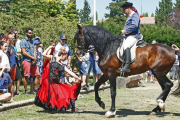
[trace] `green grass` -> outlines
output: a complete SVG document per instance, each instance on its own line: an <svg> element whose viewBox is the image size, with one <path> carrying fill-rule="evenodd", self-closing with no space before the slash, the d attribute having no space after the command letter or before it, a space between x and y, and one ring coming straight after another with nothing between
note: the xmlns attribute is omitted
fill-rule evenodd
<svg viewBox="0 0 180 120"><path fill-rule="evenodd" d="M161 93L161 89L158 83L156 82L155 84L151 83L147 83L145 87L140 87L128 89L120 88L122 89L117 89L116 104L116 114L115 118L111 118L114 120L120 120L118 119L125 120L179 120L180 118L180 111L179 107L180 105L179 98L175 97L170 94L167 99L166 102L166 111L164 112L158 113L158 115L154 116L150 116L149 114L153 108L157 107L156 99L159 95ZM98 106L94 99L94 92L92 92L87 94L83 94L84 98L81 98L76 101L76 107L77 107L86 111L83 113L75 113L73 114L69 111L68 111L64 113L57 113L51 114L42 108L34 105L27 106L15 109L11 109L0 113L0 119L3 120L15 120L13 119L22 120L24 119L29 120L82 120L100 120L104 119L107 120L104 117L105 112L109 110L111 105L111 100L110 89L107 89L99 91L99 95L106 105L106 106L105 110L104 110Z"/></svg>
<svg viewBox="0 0 180 120"><path fill-rule="evenodd" d="M24 86L22 85L21 84L19 88L20 92L20 95L15 95L14 98L15 101L20 101L34 98L35 96L35 94L31 94L27 95L23 94L25 93ZM30 91L30 85L26 86L28 87L28 91Z"/></svg>

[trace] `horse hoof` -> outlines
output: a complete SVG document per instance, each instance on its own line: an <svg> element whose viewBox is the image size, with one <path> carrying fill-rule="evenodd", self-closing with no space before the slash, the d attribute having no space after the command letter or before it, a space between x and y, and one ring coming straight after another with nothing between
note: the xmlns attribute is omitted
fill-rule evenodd
<svg viewBox="0 0 180 120"><path fill-rule="evenodd" d="M101 108L105 109L105 105L104 102L101 102L101 106L100 104Z"/></svg>
<svg viewBox="0 0 180 120"><path fill-rule="evenodd" d="M156 112L152 112L148 115L156 115L158 113Z"/></svg>
<svg viewBox="0 0 180 120"><path fill-rule="evenodd" d="M106 118L115 117L116 113L116 111L107 111L105 115Z"/></svg>
<svg viewBox="0 0 180 120"><path fill-rule="evenodd" d="M157 102L162 111L165 111L165 103L162 101L164 100L158 99Z"/></svg>

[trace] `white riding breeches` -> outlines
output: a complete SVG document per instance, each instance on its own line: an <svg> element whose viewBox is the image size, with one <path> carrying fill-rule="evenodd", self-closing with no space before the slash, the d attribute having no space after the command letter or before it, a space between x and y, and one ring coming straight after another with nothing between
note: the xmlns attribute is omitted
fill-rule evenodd
<svg viewBox="0 0 180 120"><path fill-rule="evenodd" d="M129 48L133 46L138 40L138 39L133 36L129 36L124 40L124 44L123 49L126 50L124 49Z"/></svg>

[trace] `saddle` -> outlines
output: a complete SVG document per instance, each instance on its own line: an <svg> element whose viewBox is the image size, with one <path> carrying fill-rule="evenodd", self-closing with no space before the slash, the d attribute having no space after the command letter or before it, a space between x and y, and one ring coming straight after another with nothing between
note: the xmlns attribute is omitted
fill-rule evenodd
<svg viewBox="0 0 180 120"><path fill-rule="evenodd" d="M145 42L142 38L140 39L130 48L131 58L131 63L133 63L135 61L136 57L136 48L139 47L143 47L147 45L147 44L146 40ZM117 56L120 61L124 63L125 63L124 58L124 52L123 48L125 37L124 39L123 37L122 42L120 42L120 45L117 50Z"/></svg>

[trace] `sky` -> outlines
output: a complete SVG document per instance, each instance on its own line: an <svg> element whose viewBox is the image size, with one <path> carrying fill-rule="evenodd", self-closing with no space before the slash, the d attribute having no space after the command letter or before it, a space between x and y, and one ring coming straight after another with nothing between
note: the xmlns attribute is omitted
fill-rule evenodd
<svg viewBox="0 0 180 120"><path fill-rule="evenodd" d="M153 12L155 16L155 11L157 6L158 8L159 4L159 2L162 0L129 0L127 1L133 3L133 5L138 11L140 15L141 13L141 4L142 6L142 13L144 13L148 12L148 14L150 17ZM110 11L105 8L110 5L108 4L113 1L111 0L96 0L96 10L98 14L98 20L106 18L104 17L105 15L105 13L109 13ZM77 9L82 9L84 6L84 0L76 0ZM87 0L90 6L91 10L91 12L90 16L93 16L94 6L94 0ZM175 3L175 0L172 0L173 3ZM65 1L69 1L67 0L62 0Z"/></svg>

